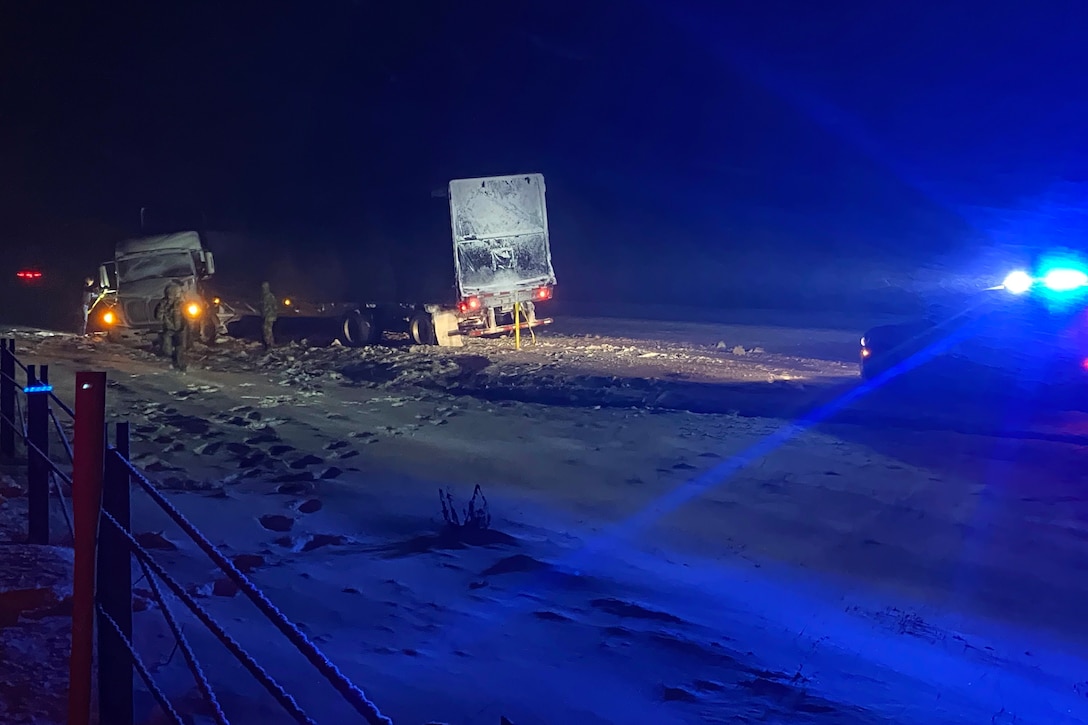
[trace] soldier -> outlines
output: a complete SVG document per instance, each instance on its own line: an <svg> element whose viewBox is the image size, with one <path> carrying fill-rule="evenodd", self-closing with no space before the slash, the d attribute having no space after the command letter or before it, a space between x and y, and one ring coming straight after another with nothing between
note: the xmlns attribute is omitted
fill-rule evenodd
<svg viewBox="0 0 1088 725"><path fill-rule="evenodd" d="M187 368L187 362L188 334L189 326L184 313L184 300L181 286L175 283L171 283L165 288L163 298L157 309L157 316L162 326L160 333L160 343L163 356L171 357L173 366L183 373Z"/></svg>
<svg viewBox="0 0 1088 725"><path fill-rule="evenodd" d="M97 299L99 294L98 288L94 281L91 277L86 277L82 296L82 314L81 335L85 336L87 333L89 314L91 308Z"/></svg>
<svg viewBox="0 0 1088 725"><path fill-rule="evenodd" d="M262 338L263 344L266 351L270 349L274 346L274 337L273 332L274 324L278 316L278 303L277 299L270 289L270 285L268 281L262 282L261 289Z"/></svg>

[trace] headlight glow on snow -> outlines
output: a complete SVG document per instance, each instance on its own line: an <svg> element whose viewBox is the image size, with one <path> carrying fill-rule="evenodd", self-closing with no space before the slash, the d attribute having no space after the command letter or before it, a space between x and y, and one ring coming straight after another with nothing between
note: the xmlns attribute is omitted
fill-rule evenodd
<svg viewBox="0 0 1088 725"><path fill-rule="evenodd" d="M1022 294L1028 291L1032 286L1034 281L1028 273L1022 270L1018 270L1010 273L1005 279L1002 286L1009 292L1013 294Z"/></svg>
<svg viewBox="0 0 1088 725"><path fill-rule="evenodd" d="M1088 274L1081 270L1068 268L1056 268L1049 271L1042 279L1044 285L1050 290L1057 292L1063 292L1075 290L1088 286Z"/></svg>

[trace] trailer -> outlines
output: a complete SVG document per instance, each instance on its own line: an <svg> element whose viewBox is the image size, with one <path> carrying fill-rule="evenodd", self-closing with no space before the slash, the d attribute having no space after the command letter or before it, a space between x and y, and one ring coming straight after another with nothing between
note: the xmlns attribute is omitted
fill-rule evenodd
<svg viewBox="0 0 1088 725"><path fill-rule="evenodd" d="M537 316L537 305L551 300L557 280L552 266L544 177L539 173L452 180L448 186L449 222L452 235L452 259L444 265L449 293L419 288L384 298L354 279L344 286L309 279L311 291L297 294L273 281L279 320L295 326L303 325L335 335L346 346L362 346L379 342L385 332L406 333L415 344L450 346L463 345L462 336L493 336L550 324L553 320ZM261 315L260 303L255 294L261 280L274 280L285 265L266 254L239 255L234 268L215 276L214 258L204 234L188 232L118 244L112 277L103 265L100 273L106 293L92 314L100 329L149 329L155 326L153 308L162 297L164 285L178 279L188 294L187 305L195 329L207 339ZM137 255L144 273L134 278L130 270ZM311 292L317 287L342 293L335 296Z"/></svg>

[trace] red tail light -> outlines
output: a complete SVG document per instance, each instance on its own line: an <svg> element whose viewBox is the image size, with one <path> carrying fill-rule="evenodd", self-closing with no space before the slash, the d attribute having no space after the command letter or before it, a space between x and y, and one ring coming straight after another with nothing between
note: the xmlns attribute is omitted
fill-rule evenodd
<svg viewBox="0 0 1088 725"><path fill-rule="evenodd" d="M535 300L544 301L548 300L552 298L552 288L545 286L546 287L541 287L535 290L533 295Z"/></svg>
<svg viewBox="0 0 1088 725"><path fill-rule="evenodd" d="M476 297L471 297L462 301L459 306L460 311L464 313L480 309L480 300Z"/></svg>
<svg viewBox="0 0 1088 725"><path fill-rule="evenodd" d="M26 270L22 270L17 273L17 277L21 279L27 280L32 279L39 279L42 277L42 273L39 271Z"/></svg>

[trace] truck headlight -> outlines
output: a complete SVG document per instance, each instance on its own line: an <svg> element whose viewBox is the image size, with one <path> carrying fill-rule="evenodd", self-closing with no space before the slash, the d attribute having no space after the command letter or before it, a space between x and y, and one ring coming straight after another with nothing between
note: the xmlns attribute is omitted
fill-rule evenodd
<svg viewBox="0 0 1088 725"><path fill-rule="evenodd" d="M112 325L116 323L117 319L115 314L111 311L106 311L102 316L102 320L104 324L108 325Z"/></svg>
<svg viewBox="0 0 1088 725"><path fill-rule="evenodd" d="M191 317L195 318L199 316L201 312L201 307L196 303L190 303L186 309L187 314Z"/></svg>

